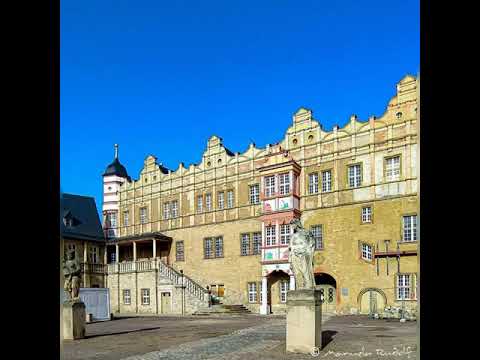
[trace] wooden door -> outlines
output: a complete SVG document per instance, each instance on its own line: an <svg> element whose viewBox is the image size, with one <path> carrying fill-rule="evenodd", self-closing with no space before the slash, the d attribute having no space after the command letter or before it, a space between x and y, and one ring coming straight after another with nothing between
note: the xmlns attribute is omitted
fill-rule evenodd
<svg viewBox="0 0 480 360"><path fill-rule="evenodd" d="M224 285L218 285L218 297L223 297L224 295Z"/></svg>
<svg viewBox="0 0 480 360"><path fill-rule="evenodd" d="M171 313L171 296L170 292L162 292L161 295L161 312L162 314L166 314Z"/></svg>
<svg viewBox="0 0 480 360"><path fill-rule="evenodd" d="M323 299L322 308L322 312L327 313L334 313L336 310L336 288L331 285L317 285L316 288L319 289Z"/></svg>
<svg viewBox="0 0 480 360"><path fill-rule="evenodd" d="M383 296L377 291L373 290L369 290L362 295L360 307L360 314L369 314L382 313L384 310L385 304Z"/></svg>

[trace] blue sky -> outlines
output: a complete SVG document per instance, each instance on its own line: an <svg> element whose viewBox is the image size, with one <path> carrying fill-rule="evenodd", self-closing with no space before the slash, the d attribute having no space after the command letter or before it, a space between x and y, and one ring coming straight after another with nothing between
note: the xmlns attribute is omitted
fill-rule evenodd
<svg viewBox="0 0 480 360"><path fill-rule="evenodd" d="M114 157L113 143L120 143L119 157L131 176L137 179L146 155L153 154L167 167L175 170L181 161L186 165L199 162L209 137L214 134L220 136L229 150L244 152L252 140L260 147L281 140L294 112L302 106L312 109L317 120L329 131L334 124L345 125L351 114L357 114L361 120L382 115L390 98L395 95L395 85L406 74L416 75L420 69L419 1L379 1L223 0L184 1L116 0L61 0L60 166L61 186L63 192L94 196L100 211L102 202L102 173Z"/></svg>

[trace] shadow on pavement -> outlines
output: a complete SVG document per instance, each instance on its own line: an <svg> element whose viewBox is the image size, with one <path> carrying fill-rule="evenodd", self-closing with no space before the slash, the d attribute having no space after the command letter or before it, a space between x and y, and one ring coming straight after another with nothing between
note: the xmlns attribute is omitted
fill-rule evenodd
<svg viewBox="0 0 480 360"><path fill-rule="evenodd" d="M333 340L334 335L338 333L337 331L327 330L326 331L322 331L322 348L324 347Z"/></svg>
<svg viewBox="0 0 480 360"><path fill-rule="evenodd" d="M150 327L152 328L147 328L132 330L126 331L114 332L102 334L90 335L86 335L85 337L86 339L91 338L106 336L117 335L131 333L140 332L144 331L157 330L161 328L162 327Z"/></svg>

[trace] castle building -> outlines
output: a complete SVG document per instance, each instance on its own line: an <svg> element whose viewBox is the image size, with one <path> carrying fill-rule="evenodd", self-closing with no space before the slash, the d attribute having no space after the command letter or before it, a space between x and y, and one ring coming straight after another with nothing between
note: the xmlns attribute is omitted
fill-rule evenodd
<svg viewBox="0 0 480 360"><path fill-rule="evenodd" d="M344 314L382 312L387 305L415 309L417 300L417 243L419 239L418 225L417 162L417 78L407 75L397 85L395 96L390 100L383 116L362 121L353 115L344 127L335 126L327 132L308 109L300 108L293 116L292 123L279 143L258 148L252 143L244 153L229 151L218 136L211 137L199 163L185 167L182 162L176 170L167 169L152 155L147 156L137 180L131 179L119 159L116 145L114 162L108 166L103 176L104 190L103 216L106 237L106 270L112 311L123 313L190 313L203 306L208 306L207 288L224 304L242 304L254 312L264 314L285 312L287 290L296 288L288 257L288 247L292 233L291 220L299 218L315 237L314 271L316 284L324 296L324 311Z"/></svg>

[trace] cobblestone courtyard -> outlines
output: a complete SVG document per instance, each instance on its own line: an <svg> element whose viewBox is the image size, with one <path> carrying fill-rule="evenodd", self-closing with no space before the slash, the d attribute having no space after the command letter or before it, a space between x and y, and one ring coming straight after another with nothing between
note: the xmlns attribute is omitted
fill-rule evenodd
<svg viewBox="0 0 480 360"><path fill-rule="evenodd" d="M87 324L86 339L64 342L62 360L96 359L107 360L199 359L226 359L230 360L265 359L314 359L312 355L289 354L285 353L285 316L264 316L248 314L235 316L230 315L201 317L195 316L179 317L175 316L116 319L112 321ZM331 318L325 317L322 332L324 347L315 357L325 359L416 359L416 322L401 323L397 320L376 320L361 316L336 316Z"/></svg>

